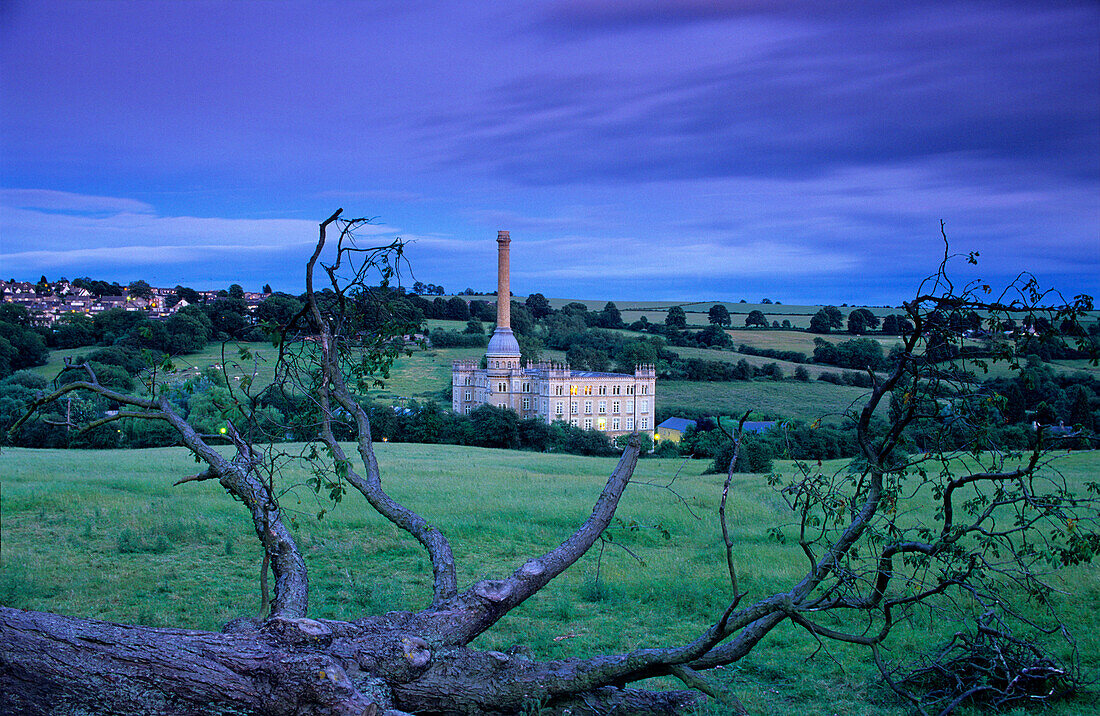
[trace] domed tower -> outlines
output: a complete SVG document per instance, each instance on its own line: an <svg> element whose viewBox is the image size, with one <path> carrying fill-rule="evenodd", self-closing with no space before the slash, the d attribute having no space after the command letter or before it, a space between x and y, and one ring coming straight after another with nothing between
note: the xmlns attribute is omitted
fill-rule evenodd
<svg viewBox="0 0 1100 716"><path fill-rule="evenodd" d="M510 327L510 236L508 231L498 231L498 280L497 303L497 324L488 344L486 355L487 368L492 374L499 370L520 369L520 347Z"/></svg>

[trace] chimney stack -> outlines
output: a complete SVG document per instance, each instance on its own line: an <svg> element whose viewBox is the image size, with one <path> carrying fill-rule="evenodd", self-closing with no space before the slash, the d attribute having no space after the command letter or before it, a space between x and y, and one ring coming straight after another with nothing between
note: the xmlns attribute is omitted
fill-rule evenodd
<svg viewBox="0 0 1100 716"><path fill-rule="evenodd" d="M500 230L497 238L498 246L498 279L497 302L497 328L503 328L510 329L510 303L511 299L510 284L510 236L508 231Z"/></svg>

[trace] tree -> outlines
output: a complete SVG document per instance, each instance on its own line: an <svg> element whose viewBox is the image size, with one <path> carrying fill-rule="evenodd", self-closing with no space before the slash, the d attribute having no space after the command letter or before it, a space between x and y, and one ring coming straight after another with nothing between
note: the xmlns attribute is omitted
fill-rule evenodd
<svg viewBox="0 0 1100 716"><path fill-rule="evenodd" d="M825 334L829 333L831 329L828 317L823 311L820 310L812 316L809 325L809 331L813 333Z"/></svg>
<svg viewBox="0 0 1100 716"><path fill-rule="evenodd" d="M470 320L471 316L469 306L465 300L456 296L448 300L446 304L446 316L449 320L466 321Z"/></svg>
<svg viewBox="0 0 1100 716"><path fill-rule="evenodd" d="M152 290L150 285L146 281L138 279L132 282L128 285L127 291L129 295L138 298L146 299L152 297Z"/></svg>
<svg viewBox="0 0 1100 716"><path fill-rule="evenodd" d="M477 320L485 322L493 322L496 318L495 308L487 301L475 299L469 302L469 307L471 318Z"/></svg>
<svg viewBox="0 0 1100 716"><path fill-rule="evenodd" d="M859 310L855 310L850 313L848 317L847 328L849 333L853 335L862 335L869 330L869 326L863 313Z"/></svg>
<svg viewBox="0 0 1100 716"><path fill-rule="evenodd" d="M882 321L882 333L885 335L900 335L912 329L912 325L902 316L895 314L889 314Z"/></svg>
<svg viewBox="0 0 1100 716"><path fill-rule="evenodd" d="M708 320L712 325L721 326L731 326L731 316L724 304L715 304L709 309L708 316Z"/></svg>
<svg viewBox="0 0 1100 716"><path fill-rule="evenodd" d="M852 311L848 317L848 332L854 335L861 335L878 327L881 320L866 308L859 308Z"/></svg>
<svg viewBox="0 0 1100 716"><path fill-rule="evenodd" d="M752 310L747 316L745 320L745 326L751 326L768 327L768 322L766 316L761 310Z"/></svg>
<svg viewBox="0 0 1100 716"><path fill-rule="evenodd" d="M528 296L525 302L527 308L536 320L540 320L554 312L548 299L542 293L535 293Z"/></svg>
<svg viewBox="0 0 1100 716"><path fill-rule="evenodd" d="M0 304L0 378L18 370L44 364L47 362L49 352L44 339L37 331L30 327L30 317L25 307L18 304Z"/></svg>
<svg viewBox="0 0 1100 716"><path fill-rule="evenodd" d="M599 327L610 329L616 329L625 327L620 311L614 303L609 301L605 305L600 314L598 323Z"/></svg>
<svg viewBox="0 0 1100 716"><path fill-rule="evenodd" d="M274 326L284 326L289 324L292 319L303 307L302 302L291 296L284 294L272 294L256 307L255 315L257 322Z"/></svg>
<svg viewBox="0 0 1100 716"><path fill-rule="evenodd" d="M834 329L840 329L843 325L843 318L842 314L838 308L830 305L822 308L811 318L810 331L817 333L827 333Z"/></svg>
<svg viewBox="0 0 1100 716"><path fill-rule="evenodd" d="M609 527L636 465L641 441L630 439L587 519L562 543L522 562L512 573L486 576L460 588L451 542L431 521L397 501L385 490L374 453L370 417L355 391L397 356L390 336L344 334L346 301L323 301L314 284L314 268L329 246L325 271L337 296L362 287L364 267L377 268L388 281L400 244L370 249L352 244L353 232L367 220L343 221L339 211L321 224L316 249L306 268L305 311L282 333L280 370L298 371L296 381L309 389L303 418L317 426L308 485L335 501L358 492L377 513L418 542L431 566L432 601L418 612L392 612L348 622L309 619L307 569L284 512L285 478L276 467L288 457L271 445L260 447L264 429L246 410L255 396L246 387L234 396L234 416L224 424L232 451L216 450L154 383L149 394L133 395L109 389L88 366L71 366L81 377L35 399L14 430L70 393L91 394L123 406L116 414L92 420L90 426L135 419L165 422L206 468L178 484L214 479L248 511L274 579L265 619L234 619L222 633L147 628L0 607L0 661L4 668L3 705L10 712L150 713L517 713L537 706L577 714L697 713L703 698L695 692L634 690L626 685L656 676L670 676L717 696L703 672L737 662L787 622L822 642L839 641L868 649L890 687L923 710L983 698L1000 705L1041 700L1074 680L1071 669L1033 648L1015 649L1011 665L962 674L960 689L920 693L917 680L900 679L886 647L894 631L933 619L959 620L957 646L977 665L980 648L1027 644L1011 630L1024 627L1012 607L1020 593L1037 596L1029 622L1056 620L1055 593L1044 580L1050 567L1087 562L1100 544L1096 497L1070 494L1060 475L1043 472L1048 456L1043 431L1027 454L972 449L998 418L969 375L929 361L920 350L933 329L942 343L962 339L925 321L930 309L966 304L989 314L1038 312L1035 302L987 301L971 293L920 292L905 308L915 327L889 373L874 379L865 405L848 413L861 457L835 473L802 463L794 480L776 476L777 504L790 508L766 529L775 539L796 542L804 566L788 588L772 594L739 579L739 556L730 535L725 504L739 463L762 467L772 457L767 438L746 433L747 412L729 435L729 458L718 508L729 578L728 592L711 625L681 644L640 648L626 654L538 662L517 652L481 651L468 645L583 556ZM478 429L500 444L516 442L524 431L512 412L486 406ZM905 450L907 429L919 426L930 441L913 457ZM581 439L577 427L554 423L549 441ZM874 425L877 407L897 397L893 423ZM1050 311L1074 319L1092 304L1082 299ZM351 258L356 268L352 288L336 281ZM606 436L596 433L592 449L608 449ZM330 226L338 230L334 248L327 244ZM310 351L295 350L308 335ZM734 695L721 695L741 712Z"/></svg>
<svg viewBox="0 0 1100 716"><path fill-rule="evenodd" d="M182 300L191 305L196 305L202 302L202 296L194 289L180 285L175 286L175 294Z"/></svg>
<svg viewBox="0 0 1100 716"><path fill-rule="evenodd" d="M267 282L262 288L262 294L269 295L273 293L272 286Z"/></svg>
<svg viewBox="0 0 1100 716"><path fill-rule="evenodd" d="M232 284L229 288L227 293L229 298L234 299L244 299L244 291L242 286L238 284Z"/></svg>
<svg viewBox="0 0 1100 716"><path fill-rule="evenodd" d="M687 325L686 314L681 306L672 306L668 311L665 321L665 325L671 328L684 329Z"/></svg>

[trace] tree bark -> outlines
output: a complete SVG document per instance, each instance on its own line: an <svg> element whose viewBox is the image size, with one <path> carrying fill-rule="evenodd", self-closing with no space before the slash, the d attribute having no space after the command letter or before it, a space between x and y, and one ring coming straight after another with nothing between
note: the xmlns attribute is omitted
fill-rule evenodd
<svg viewBox="0 0 1100 716"><path fill-rule="evenodd" d="M415 623L413 614L399 613L353 622L301 619L245 620L230 634L127 625L0 607L0 713L136 716L150 714L253 714L262 716L444 714L505 714L536 706L579 714L677 714L700 706L702 695L688 691L659 692L604 687L576 693L576 672L600 668L602 659L536 662L517 655L473 650L465 647L433 647L441 635L416 633L406 626Z"/></svg>

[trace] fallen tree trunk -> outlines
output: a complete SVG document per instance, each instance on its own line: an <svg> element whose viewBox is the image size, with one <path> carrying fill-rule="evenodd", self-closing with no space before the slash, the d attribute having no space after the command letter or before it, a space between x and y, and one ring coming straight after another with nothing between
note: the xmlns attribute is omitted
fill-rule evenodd
<svg viewBox="0 0 1100 716"><path fill-rule="evenodd" d="M633 689L601 688L578 694L570 686L576 661L536 662L517 655L455 647L432 648L439 635L414 633L404 626L416 618L404 612L353 622L274 618L263 622L248 620L225 633L134 626L0 607L0 712L31 714L249 714L283 716L425 713L448 714L513 713L530 706L569 708L572 713L666 714L690 711L701 703L701 694L683 691L655 692Z"/></svg>

